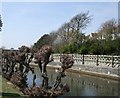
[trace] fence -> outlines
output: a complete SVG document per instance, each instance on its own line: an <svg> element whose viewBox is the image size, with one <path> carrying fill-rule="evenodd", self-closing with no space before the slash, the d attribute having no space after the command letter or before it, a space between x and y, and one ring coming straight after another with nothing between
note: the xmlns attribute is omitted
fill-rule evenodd
<svg viewBox="0 0 120 98"><path fill-rule="evenodd" d="M74 54L69 54L72 55L75 61L74 65L82 65L80 64L85 65L100 66L106 67L119 68L120 66L120 56L105 55L88 55ZM53 54L54 61L57 62L61 62L59 61L60 59L60 55L62 54Z"/></svg>

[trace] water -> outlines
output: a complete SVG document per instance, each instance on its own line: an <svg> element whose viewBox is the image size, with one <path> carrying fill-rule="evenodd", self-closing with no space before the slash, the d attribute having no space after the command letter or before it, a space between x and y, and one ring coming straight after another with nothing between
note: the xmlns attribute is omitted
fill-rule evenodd
<svg viewBox="0 0 120 98"><path fill-rule="evenodd" d="M63 96L118 96L118 81L108 79L104 79L102 78L96 77L80 74L75 73L71 73L67 72L66 74L67 76L61 80L63 84L66 83L68 84L70 88L70 92L69 92ZM52 86L58 73L57 70L53 70L49 69L48 71L49 81L49 85L51 85ZM39 70L39 68L35 68L35 70L37 77L36 81L36 85L40 85L42 82L41 74ZM29 86L32 86L32 74L30 71L28 75L28 79L27 81Z"/></svg>

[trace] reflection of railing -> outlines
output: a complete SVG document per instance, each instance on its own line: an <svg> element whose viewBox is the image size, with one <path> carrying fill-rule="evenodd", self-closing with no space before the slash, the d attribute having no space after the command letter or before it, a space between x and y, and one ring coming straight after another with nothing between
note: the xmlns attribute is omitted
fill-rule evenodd
<svg viewBox="0 0 120 98"><path fill-rule="evenodd" d="M120 56L105 55L88 55L74 54L70 54L74 56L73 57L75 61L74 65L75 64L78 64L91 65L103 66L112 67L114 68L115 66L116 68L120 67ZM54 61L59 62L60 59L60 55L62 54L53 54Z"/></svg>

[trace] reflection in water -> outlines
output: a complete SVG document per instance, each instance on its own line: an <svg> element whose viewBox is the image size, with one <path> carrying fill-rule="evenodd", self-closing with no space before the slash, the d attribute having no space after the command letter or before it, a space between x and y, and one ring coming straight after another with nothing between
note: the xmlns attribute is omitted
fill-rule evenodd
<svg viewBox="0 0 120 98"><path fill-rule="evenodd" d="M63 96L118 96L118 81L117 81L106 79L95 77L90 76L81 74L82 75L74 73L70 73L66 72L67 76L61 80L63 84L66 83L68 84L70 88L70 92L69 92L65 95ZM48 70L49 84L50 85L52 86L58 73L54 70ZM39 68L36 68L35 71L37 76L36 80L36 84L39 85L42 83L41 72L40 74ZM32 73L30 72L29 71L27 83L30 85L28 86L32 86Z"/></svg>

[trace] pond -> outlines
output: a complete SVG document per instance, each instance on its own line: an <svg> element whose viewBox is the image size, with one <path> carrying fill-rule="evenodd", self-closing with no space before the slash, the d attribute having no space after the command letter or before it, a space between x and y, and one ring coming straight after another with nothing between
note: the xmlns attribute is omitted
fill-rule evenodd
<svg viewBox="0 0 120 98"><path fill-rule="evenodd" d="M70 88L70 92L69 92L62 96L118 96L118 81L107 79L96 77L91 76L87 75L74 73L66 72L66 77L62 79L62 82L63 84L66 83L68 84ZM58 73L58 70L48 69L49 83L50 86L52 86ZM40 85L42 82L41 74L39 70L40 69L36 67L35 70L37 77L35 81L36 81L36 85ZM28 78L27 82L29 86L32 86L32 74L30 71L28 74Z"/></svg>

